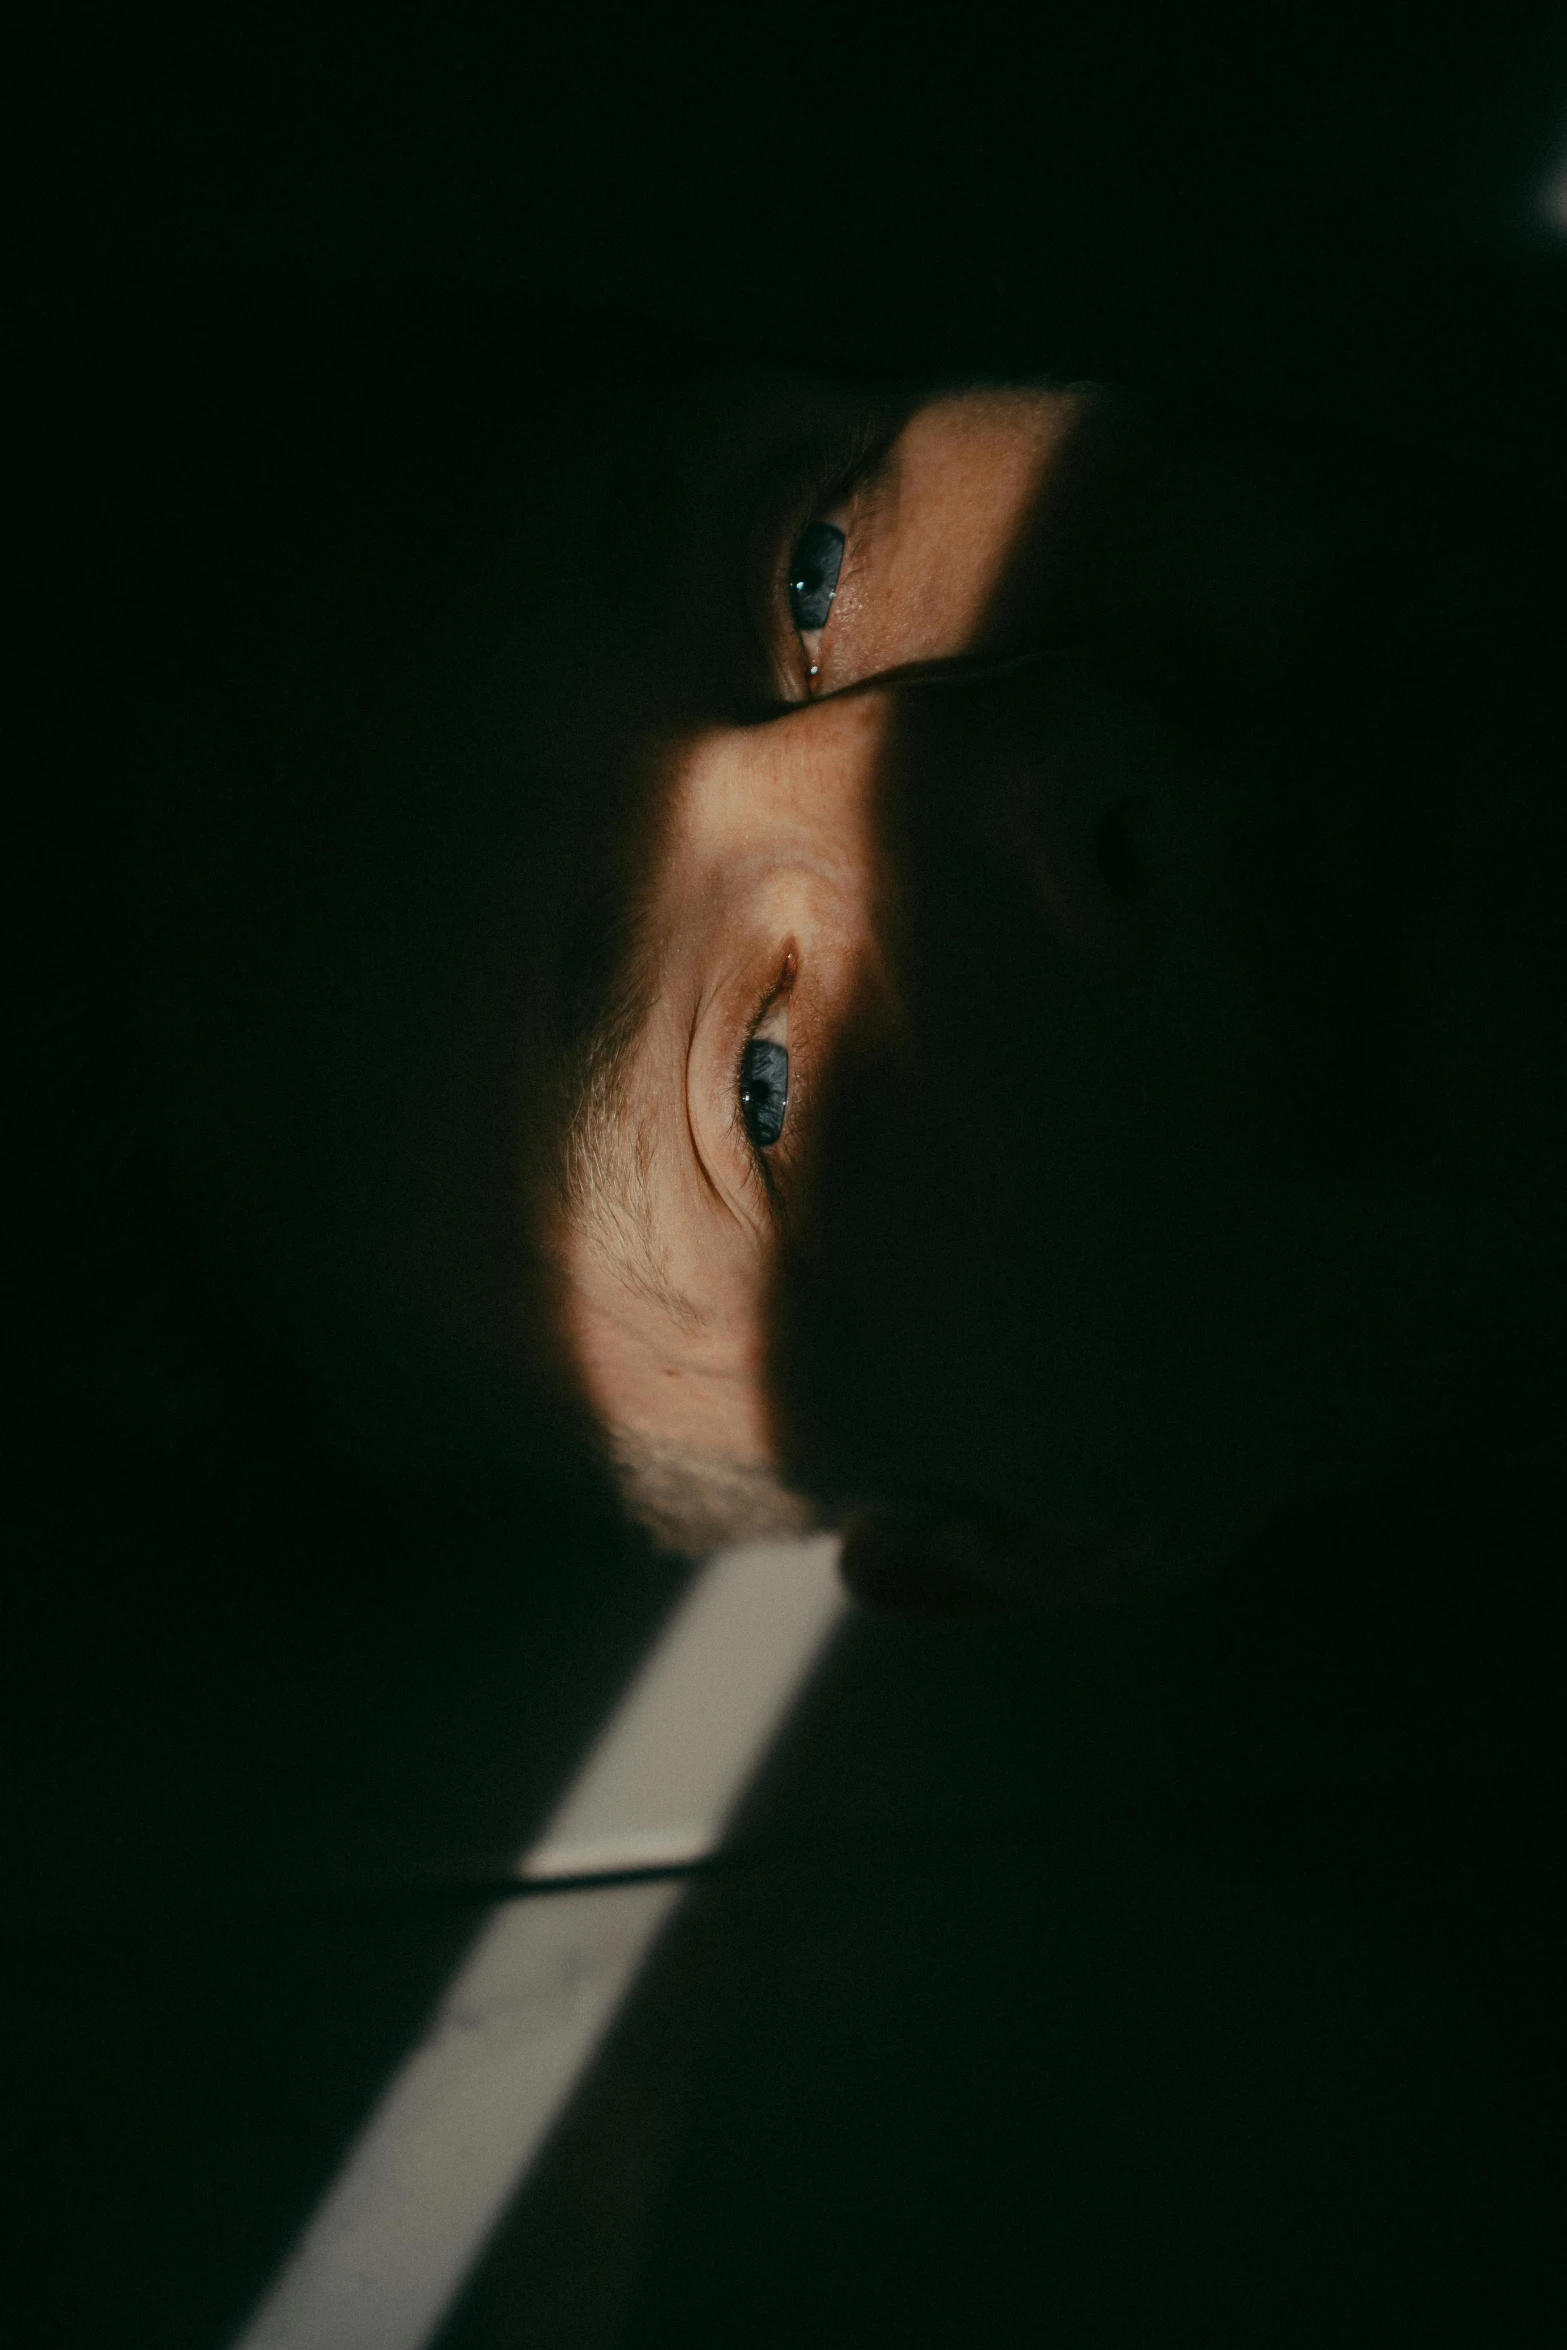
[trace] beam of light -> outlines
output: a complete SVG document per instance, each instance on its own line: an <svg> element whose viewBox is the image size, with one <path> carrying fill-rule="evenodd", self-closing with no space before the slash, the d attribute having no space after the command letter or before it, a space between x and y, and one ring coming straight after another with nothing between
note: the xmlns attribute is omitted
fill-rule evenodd
<svg viewBox="0 0 1567 2350"><path fill-rule="evenodd" d="M844 1610L832 1537L749 1544L716 1555L686 1593L542 1834L517 1863L535 1896L499 1905L446 1990L422 2039L399 2068L273 2282L233 2344L233 2350L422 2350L436 2332L564 2107L684 1888L678 1880L583 1884L632 1869L683 1868L709 1853Z"/></svg>

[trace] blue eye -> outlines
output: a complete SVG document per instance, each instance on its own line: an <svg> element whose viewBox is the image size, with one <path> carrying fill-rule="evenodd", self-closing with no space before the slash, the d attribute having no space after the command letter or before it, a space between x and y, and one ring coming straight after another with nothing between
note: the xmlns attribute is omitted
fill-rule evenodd
<svg viewBox="0 0 1567 2350"><path fill-rule="evenodd" d="M746 1046L741 1059L739 1097L745 1129L754 1146L762 1150L776 1143L783 1129L788 1093L788 1054L786 1048L773 1041L753 1038Z"/></svg>
<svg viewBox="0 0 1567 2350"><path fill-rule="evenodd" d="M792 618L798 631L813 632L825 627L837 589L846 542L844 531L827 522L812 522L802 534L791 557L788 583Z"/></svg>

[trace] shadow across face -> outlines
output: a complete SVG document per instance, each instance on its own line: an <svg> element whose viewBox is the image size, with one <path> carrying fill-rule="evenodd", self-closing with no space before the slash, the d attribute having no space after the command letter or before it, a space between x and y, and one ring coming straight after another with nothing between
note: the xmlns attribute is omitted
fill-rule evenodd
<svg viewBox="0 0 1567 2350"><path fill-rule="evenodd" d="M1020 533L997 604L1017 660L901 683L880 764L880 967L836 1032L777 1260L771 1373L781 1453L790 1477L865 1527L849 1544L849 1576L874 1592L898 1556L914 1579L994 1593L1052 1558L1130 1559L1156 1526L1551 1448L1561 1425L1554 1342L1565 1298L1559 1221L1548 1200L1562 1167L1562 935L1550 903L1562 850L1552 614L1539 520L1476 483L1433 482L1371 450L1283 446L1256 431L1096 407Z"/></svg>

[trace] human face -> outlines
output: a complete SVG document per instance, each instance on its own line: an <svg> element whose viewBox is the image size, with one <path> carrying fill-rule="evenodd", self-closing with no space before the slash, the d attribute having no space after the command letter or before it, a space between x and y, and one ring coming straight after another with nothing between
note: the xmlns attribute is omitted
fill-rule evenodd
<svg viewBox="0 0 1567 2350"><path fill-rule="evenodd" d="M831 419L861 468L829 501L824 519L845 538L829 615L822 626L792 626L786 565L795 531L789 516L760 583L757 637L761 673L779 714L765 724L712 726L681 739L671 764L662 848L646 931L658 978L623 1095L625 1137L638 1136L641 1158L597 1215L568 1234L572 1342L595 1405L614 1428L756 1464L774 1457L766 1374L767 1308L797 1137L807 1122L812 1067L823 1065L847 1008L878 981L876 795L888 731L890 678L985 651L999 630L998 590L1024 518L1039 496L1080 404L1068 395L990 392L930 402L878 448L874 426ZM787 1059L788 1097L777 1138L759 1145L740 1072L769 1045Z"/></svg>
<svg viewBox="0 0 1567 2350"><path fill-rule="evenodd" d="M814 516L843 542L831 609L778 549L760 612L773 715L691 728L672 746L644 939L649 1006L623 1077L620 1174L565 1235L570 1346L597 1412L626 1434L780 1468L836 1506L914 1498L1077 1530L1347 1481L1434 1457L1460 1427L1482 1450L1522 1425L1521 1365L1562 1298L1539 1169L1560 1153L1559 1117L1532 1115L1528 1074L1497 1082L1496 1035L1531 1001L1538 1070L1559 1067L1560 929L1543 918L1518 948L1519 842L1477 800L1457 739L1491 741L1494 793L1546 848L1560 822L1534 814L1539 779L1497 757L1482 694L1455 706L1450 742L1413 767L1385 638L1374 642L1345 582L1362 577L1376 529L1356 486L1279 454L1212 441L1129 453L1086 396L981 390L922 406ZM1455 1036L1454 995L1492 1002L1494 1026Z"/></svg>

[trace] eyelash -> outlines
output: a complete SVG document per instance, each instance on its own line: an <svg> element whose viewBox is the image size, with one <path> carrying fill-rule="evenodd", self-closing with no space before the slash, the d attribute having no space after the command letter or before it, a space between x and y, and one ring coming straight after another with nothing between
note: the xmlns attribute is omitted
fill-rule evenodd
<svg viewBox="0 0 1567 2350"><path fill-rule="evenodd" d="M764 678L775 680L777 640L780 626L795 634L787 606L788 567L795 546L806 525L829 507L839 505L852 496L895 438L899 423L882 410L860 418L799 454L765 499L760 524L753 536L747 599ZM775 692L765 714L776 715L780 708Z"/></svg>

